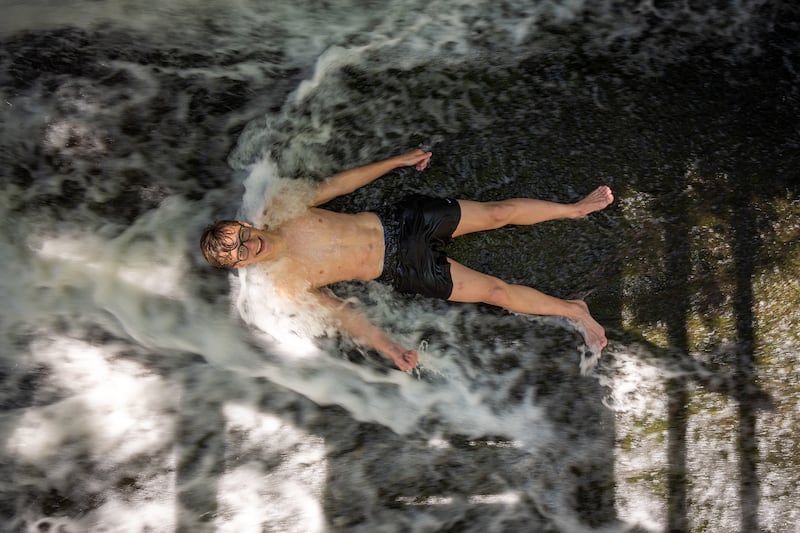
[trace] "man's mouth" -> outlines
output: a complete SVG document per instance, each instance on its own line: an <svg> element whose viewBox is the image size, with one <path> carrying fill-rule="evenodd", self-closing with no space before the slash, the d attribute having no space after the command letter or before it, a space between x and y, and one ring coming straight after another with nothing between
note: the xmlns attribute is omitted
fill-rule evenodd
<svg viewBox="0 0 800 533"><path fill-rule="evenodd" d="M263 242L261 238L259 237L257 237L258 245L258 247L255 254L257 256L259 255L263 247Z"/></svg>

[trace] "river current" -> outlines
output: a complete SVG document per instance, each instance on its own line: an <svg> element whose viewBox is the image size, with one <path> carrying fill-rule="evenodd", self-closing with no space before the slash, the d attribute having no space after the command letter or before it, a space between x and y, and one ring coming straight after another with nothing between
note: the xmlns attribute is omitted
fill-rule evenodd
<svg viewBox="0 0 800 533"><path fill-rule="evenodd" d="M798 531L800 480L800 310L800 9L796 2L520 1L258 1L6 0L0 3L0 259L0 530L12 532L525 532ZM343 283L332 287L402 343L420 349L419 370L398 372L383 358L320 326L314 312L282 303L262 272L221 272L207 267L197 247L201 230L214 218L257 218L267 198L291 194L293 179L315 179L420 146L434 153L428 170L401 169L327 206L345 213L371 209L411 192L480 200L522 196L569 202L606 183L615 191L615 204L584 219L510 228L459 238L448 252L470 267L565 298L585 298L611 341L598 359L588 353L575 326L563 319L514 315L489 307L398 296L378 283Z"/></svg>

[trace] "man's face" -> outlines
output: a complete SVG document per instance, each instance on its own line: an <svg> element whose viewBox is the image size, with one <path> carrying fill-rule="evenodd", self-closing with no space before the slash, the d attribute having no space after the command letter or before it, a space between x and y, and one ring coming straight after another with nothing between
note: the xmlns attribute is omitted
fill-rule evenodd
<svg viewBox="0 0 800 533"><path fill-rule="evenodd" d="M268 247L268 242L262 232L246 222L239 222L227 225L223 230L225 240L231 243L231 247L230 251L222 251L218 252L217 257L223 262L233 268L239 268L259 261L265 258L265 253Z"/></svg>

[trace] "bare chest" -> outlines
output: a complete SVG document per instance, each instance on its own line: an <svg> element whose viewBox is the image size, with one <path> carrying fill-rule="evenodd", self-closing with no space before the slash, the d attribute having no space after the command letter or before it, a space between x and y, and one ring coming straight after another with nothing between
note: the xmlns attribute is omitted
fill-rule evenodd
<svg viewBox="0 0 800 533"><path fill-rule="evenodd" d="M313 210L306 216L289 222L281 228L281 232L286 240L288 265L292 272L286 273L301 276L313 286L321 286L340 281L373 279L381 273L383 258L383 234L381 224L374 215L365 214L357 215L348 215L328 212L321 210Z"/></svg>

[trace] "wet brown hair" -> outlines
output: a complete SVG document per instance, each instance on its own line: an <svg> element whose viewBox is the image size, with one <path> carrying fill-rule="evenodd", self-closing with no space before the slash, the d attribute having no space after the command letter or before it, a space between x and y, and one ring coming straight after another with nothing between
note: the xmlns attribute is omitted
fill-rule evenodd
<svg viewBox="0 0 800 533"><path fill-rule="evenodd" d="M207 226L203 231L200 242L201 251L210 265L216 268L230 268L234 266L235 261L223 260L219 257L226 252L231 252L239 246L239 242L224 230L231 226L241 224L236 220L219 220Z"/></svg>

